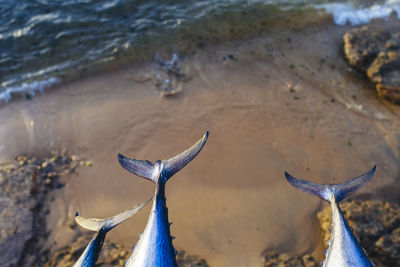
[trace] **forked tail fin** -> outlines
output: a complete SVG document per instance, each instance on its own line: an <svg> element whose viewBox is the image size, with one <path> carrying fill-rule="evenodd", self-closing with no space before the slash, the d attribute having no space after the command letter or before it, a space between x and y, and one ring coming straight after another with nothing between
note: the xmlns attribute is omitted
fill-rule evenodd
<svg viewBox="0 0 400 267"><path fill-rule="evenodd" d="M106 232L110 231L110 230L126 220L132 216L137 213L149 203L153 198L154 197L151 197L142 203L129 210L120 213L115 216L105 219L90 218L86 218L79 216L78 212L76 212L75 219L78 224L84 228L90 230L94 231L98 231L102 229Z"/></svg>
<svg viewBox="0 0 400 267"><path fill-rule="evenodd" d="M288 182L295 187L304 192L310 194L315 195L329 202L333 195L338 203L352 193L356 191L365 184L372 178L374 174L376 169L376 164L371 170L364 174L358 177L349 180L343 183L339 184L326 184L322 185L308 181L295 178L285 171L285 176Z"/></svg>
<svg viewBox="0 0 400 267"><path fill-rule="evenodd" d="M158 161L154 162L139 160L128 158L119 153L118 154L118 159L121 166L130 172L139 176L150 180L154 182L154 183L163 182L165 183L168 179L180 170L196 157L201 150L205 144L208 138L208 130L201 139L190 148L186 150L180 154L174 157L167 160Z"/></svg>

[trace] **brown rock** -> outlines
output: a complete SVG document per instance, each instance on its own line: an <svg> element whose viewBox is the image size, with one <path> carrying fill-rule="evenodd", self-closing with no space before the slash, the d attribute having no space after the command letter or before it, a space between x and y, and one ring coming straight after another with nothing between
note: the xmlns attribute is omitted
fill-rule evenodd
<svg viewBox="0 0 400 267"><path fill-rule="evenodd" d="M345 55L348 60L350 65L362 71L365 72L376 57L380 51L385 48L385 43L390 37L390 33L385 30L380 30L374 27L368 25L359 28L355 28L344 34L343 38L344 42L344 49Z"/></svg>
<svg viewBox="0 0 400 267"><path fill-rule="evenodd" d="M26 163L26 157L20 157L16 163L9 166L6 166L0 169L0 175L3 181L0 187L0 253L1 257L0 266L2 267L9 266L18 262L26 242L32 237L32 231L33 215L31 210L32 204L30 194L32 183L32 178L33 172L32 167L26 166L23 173L15 164L20 164L22 165Z"/></svg>
<svg viewBox="0 0 400 267"><path fill-rule="evenodd" d="M311 255L310 255L307 254L302 257L302 263L303 263L305 267L319 267L319 265Z"/></svg>
<svg viewBox="0 0 400 267"><path fill-rule="evenodd" d="M187 254L183 251L179 251L177 255L177 260L178 266L183 267L209 267L209 266L205 260L193 255L185 255Z"/></svg>
<svg viewBox="0 0 400 267"><path fill-rule="evenodd" d="M400 228L396 228L391 234L381 236L375 243L375 247L374 248L381 257L388 259L386 262L395 265L393 264L399 263L400 245Z"/></svg>
<svg viewBox="0 0 400 267"><path fill-rule="evenodd" d="M77 261L90 241L92 237L90 234L85 234L81 236L74 242L68 246L57 251L52 254L49 261L43 265L46 267L70 267ZM131 253L130 249L128 249L119 244L106 240L104 243L97 262L96 266L104 267L115 266L124 267L126 260L130 257ZM205 260L193 255L186 255L185 251L180 251L177 255L177 262L179 267L208 267L207 263Z"/></svg>
<svg viewBox="0 0 400 267"><path fill-rule="evenodd" d="M343 35L344 45L344 49L345 55L348 60L350 65L366 73L372 83L376 85L377 90L380 95L394 102L400 103L400 32L396 31L382 30L372 26L364 26L362 27L353 29Z"/></svg>
<svg viewBox="0 0 400 267"><path fill-rule="evenodd" d="M275 253L277 254L273 254L265 256L264 263L263 267L319 267L319 265L314 259L311 255L306 254L302 256L299 256L291 255L287 253Z"/></svg>
<svg viewBox="0 0 400 267"><path fill-rule="evenodd" d="M70 157L66 155L55 155L47 159L42 160L24 156L17 157L14 163L0 166L0 267L21 266L39 266L50 267L59 266L65 267L72 266L84 251L94 234L90 233L84 234L67 247L58 250L50 255L49 248L44 247L47 236L46 223L46 207L42 204L46 202L46 193L51 189L47 185L57 184L60 176L64 173L73 172L78 165L78 160L76 156ZM110 241L105 241L96 266L106 267L115 266L125 266L125 262L131 254L131 250ZM180 267L209 267L204 259L181 252L176 256ZM75 222L68 224L72 228L76 228Z"/></svg>
<svg viewBox="0 0 400 267"><path fill-rule="evenodd" d="M397 51L386 51L380 52L367 71L367 74L370 80L375 84L379 94L395 102L400 102L400 49ZM400 41L400 35L399 38Z"/></svg>
<svg viewBox="0 0 400 267"><path fill-rule="evenodd" d="M16 158L14 162L0 167L0 267L19 266L42 266L41 263L46 261L47 249L43 247L48 234L46 228L46 194L50 189L46 184L56 183L62 169L66 168L70 169L71 165L66 162L58 162L52 163L50 176L51 178L41 179L41 177L48 177L50 165L47 163L48 159L42 160L22 155Z"/></svg>
<svg viewBox="0 0 400 267"><path fill-rule="evenodd" d="M78 259L81 255L86 247L89 243L92 237L88 234L85 234L77 239L76 241L69 246L61 249L52 254L49 261L43 265L45 267L64 267L73 266ZM96 266L106 267L111 266L118 266L123 267L130 254L128 250L122 246L111 242L107 240L103 243L103 247L98 260Z"/></svg>

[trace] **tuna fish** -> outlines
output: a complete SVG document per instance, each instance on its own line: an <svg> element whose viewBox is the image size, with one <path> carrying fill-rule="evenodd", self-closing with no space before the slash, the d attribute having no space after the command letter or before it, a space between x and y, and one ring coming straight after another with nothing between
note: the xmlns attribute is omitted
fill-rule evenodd
<svg viewBox="0 0 400 267"><path fill-rule="evenodd" d="M77 211L76 215L75 220L81 226L89 230L96 231L98 232L86 248L83 253L78 260L74 265L74 267L94 267L97 260L105 238L107 232L126 220L138 212L144 207L151 201L153 197L129 210L127 210L113 217L105 219L89 218L80 217Z"/></svg>
<svg viewBox="0 0 400 267"><path fill-rule="evenodd" d="M202 139L201 139L189 149L178 155L168 160L159 160L154 162L131 159L118 154L118 158L121 166L130 172L151 181L155 183L155 194L153 200L153 204L147 224L144 231L135 247L131 256L127 261L125 266L148 267L173 267L177 266L176 259L176 252L172 244L173 238L170 233L170 224L168 220L168 210L166 205L165 190L165 185L169 178L175 174L196 157L205 144L208 137L208 132L206 132Z"/></svg>
<svg viewBox="0 0 400 267"><path fill-rule="evenodd" d="M370 180L373 176L375 172L376 166L374 166L369 172L340 184L326 184L322 185L307 181L295 178L286 172L285 173L286 178L290 184L304 192L310 194L317 196L322 199L329 202L331 206L332 212L331 237L328 243L329 246L326 252L324 261L322 264L323 267L366 267L375 266L368 258L365 252L361 247L353 234L351 229L343 215L338 203L352 193L356 191Z"/></svg>

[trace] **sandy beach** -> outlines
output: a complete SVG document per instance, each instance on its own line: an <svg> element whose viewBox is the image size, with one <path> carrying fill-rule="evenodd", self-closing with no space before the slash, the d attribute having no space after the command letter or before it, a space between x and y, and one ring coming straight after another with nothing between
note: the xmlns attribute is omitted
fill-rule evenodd
<svg viewBox="0 0 400 267"><path fill-rule="evenodd" d="M342 54L342 35L351 26L336 26L327 18L322 24L299 28L295 23L283 28L276 27L258 37L197 49L183 56L183 69L190 78L183 82L182 91L175 95L161 97L151 80L157 66L154 62L126 65L106 73L98 73L61 84L30 101L20 99L0 107L0 161L8 161L20 154L43 155L51 151L64 149L92 162L92 167L80 167L77 173L62 177L66 187L52 192L54 197L48 217L48 226L51 232L48 243L54 250L67 244L76 237L76 232L68 226L77 211L87 217L107 217L129 208L153 195L154 185L127 172L119 166L116 155L118 151L129 157L152 160L167 159L185 150L201 137L206 130L210 131L209 141L197 158L168 182L166 192L172 234L176 237L173 246L206 259L210 266L261 266L263 251L286 251L300 253L310 253L318 260L323 260L323 252L316 214L326 204L316 198L304 194L289 186L284 178L284 169L298 177L321 183L337 183L362 174L377 164L375 178L358 193L377 198L395 198L397 193L382 193L383 188L398 185L400 145L400 108L378 96L374 88L365 77L348 66ZM146 207L143 211L110 233L107 238L130 247L135 244L146 223L150 207ZM400 26L399 20L372 22L378 26L389 25Z"/></svg>

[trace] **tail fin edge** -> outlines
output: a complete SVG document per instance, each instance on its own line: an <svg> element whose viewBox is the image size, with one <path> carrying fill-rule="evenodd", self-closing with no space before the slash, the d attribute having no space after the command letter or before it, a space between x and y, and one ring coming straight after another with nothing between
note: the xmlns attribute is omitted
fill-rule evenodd
<svg viewBox="0 0 400 267"><path fill-rule="evenodd" d="M285 171L285 176L287 180L291 185L304 192L313 195L317 196L322 199L330 202L333 197L339 202L362 187L364 185L373 178L376 168L376 164L372 169L365 173L355 178L349 180L343 183L337 184L326 184L322 185L310 181L304 180L299 179L294 177Z"/></svg>
<svg viewBox="0 0 400 267"><path fill-rule="evenodd" d="M164 183L172 176L183 168L197 156L204 146L207 140L209 135L209 131L206 131L202 138L198 140L195 144L188 149L181 153L169 159L165 160L152 162L148 161L138 160L131 158L126 157L119 153L118 154L118 160L121 166L130 172L146 179L150 180L155 183ZM158 179L161 177L162 175L162 179Z"/></svg>
<svg viewBox="0 0 400 267"><path fill-rule="evenodd" d="M330 200L332 193L331 195L330 191L326 185L323 185L319 184L309 181L296 178L285 171L285 176L287 180L291 185L300 190L308 194L314 195L324 200L329 201L329 198Z"/></svg>
<svg viewBox="0 0 400 267"><path fill-rule="evenodd" d="M131 158L126 157L118 152L117 156L119 162L122 167L132 173L141 177L149 180L155 183L157 178L155 174L155 169L160 165L155 162L153 162L145 160L139 160Z"/></svg>
<svg viewBox="0 0 400 267"><path fill-rule="evenodd" d="M164 170L166 175L166 181L176 173L182 169L198 155L204 146L207 140L209 135L209 131L206 131L202 138L197 141L194 145L187 149L183 152L179 154L174 157L164 161L162 162L165 162Z"/></svg>
<svg viewBox="0 0 400 267"><path fill-rule="evenodd" d="M87 218L80 216L76 211L75 219L77 223L82 227L89 230L96 231L103 229L107 232L131 217L132 216L137 213L147 205L154 197L150 197L150 198L131 209L122 212L112 217L104 219L92 218Z"/></svg>
<svg viewBox="0 0 400 267"><path fill-rule="evenodd" d="M336 199L338 201L340 201L355 192L363 186L372 179L376 170L376 165L374 165L369 171L359 176L340 184L335 184L331 185Z"/></svg>

